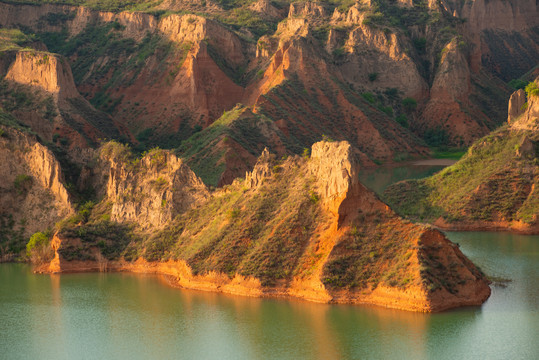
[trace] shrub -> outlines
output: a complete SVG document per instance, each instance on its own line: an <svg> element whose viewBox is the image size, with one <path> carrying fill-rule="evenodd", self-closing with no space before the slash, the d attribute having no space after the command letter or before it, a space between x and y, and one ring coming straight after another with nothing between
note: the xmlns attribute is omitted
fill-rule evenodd
<svg viewBox="0 0 539 360"><path fill-rule="evenodd" d="M532 96L539 96L539 88L536 82L535 81L531 81L526 87L525 90L527 94L528 98Z"/></svg>
<svg viewBox="0 0 539 360"><path fill-rule="evenodd" d="M26 246L26 254L30 259L32 263L37 264L41 264L48 261L52 258L53 252L49 244L49 236L42 232L37 232L31 236L29 241Z"/></svg>
<svg viewBox="0 0 539 360"><path fill-rule="evenodd" d="M414 99L409 97L402 99L402 105L406 111L410 112L415 110L417 107L417 101Z"/></svg>
<svg viewBox="0 0 539 360"><path fill-rule="evenodd" d="M346 51L344 47L339 47L341 48L335 48L337 49L333 50L333 56L337 58L341 58L345 56Z"/></svg>
<svg viewBox="0 0 539 360"><path fill-rule="evenodd" d="M444 130L446 129L439 128L435 128L433 129L427 129L424 134L423 137L426 143L430 146L439 146L446 145L449 141L449 134Z"/></svg>
<svg viewBox="0 0 539 360"><path fill-rule="evenodd" d="M24 174L19 174L21 175L17 175L14 181L14 187L19 194L21 194L29 189L32 183L32 177L28 175Z"/></svg>
<svg viewBox="0 0 539 360"><path fill-rule="evenodd" d="M522 89L524 89L525 88L527 84L525 81L518 79L512 79L512 80L508 82L508 85L515 90Z"/></svg>
<svg viewBox="0 0 539 360"><path fill-rule="evenodd" d="M372 104L375 102L375 98L373 94L371 93L362 93L361 96L368 102Z"/></svg>
<svg viewBox="0 0 539 360"><path fill-rule="evenodd" d="M396 121L402 126L405 128L408 128L409 126L408 119L406 115L405 114L401 114L396 117Z"/></svg>
<svg viewBox="0 0 539 360"><path fill-rule="evenodd" d="M414 41L413 42L413 43L418 52L418 53L422 54L425 52L427 40L423 37L412 40Z"/></svg>
<svg viewBox="0 0 539 360"><path fill-rule="evenodd" d="M5 135L5 131L4 130L0 128L0 137L4 137Z"/></svg>
<svg viewBox="0 0 539 360"><path fill-rule="evenodd" d="M376 80L377 80L379 74L375 72L373 73L369 73L368 76L369 81L374 82Z"/></svg>
<svg viewBox="0 0 539 360"><path fill-rule="evenodd" d="M387 114L387 115L391 117L392 115L393 117L393 109L389 106L380 106L379 109L383 112Z"/></svg>

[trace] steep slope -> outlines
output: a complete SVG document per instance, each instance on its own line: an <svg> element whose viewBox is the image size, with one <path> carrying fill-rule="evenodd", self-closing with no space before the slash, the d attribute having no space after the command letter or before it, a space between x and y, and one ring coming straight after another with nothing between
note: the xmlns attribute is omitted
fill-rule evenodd
<svg viewBox="0 0 539 360"><path fill-rule="evenodd" d="M358 181L358 155L347 142L320 142L313 145L310 158L291 157L278 161L268 151L264 151L253 170L245 178L214 192L204 201L206 190L190 170L176 167L177 159L165 152L162 158L166 163L151 163L156 154L149 154L134 164L120 150L113 156L107 155L111 173L123 168L120 176L110 177L106 197L94 209L85 222L66 221L51 242L55 252L55 259L37 271L54 272L113 270L165 274L172 283L182 287L254 296L291 296L319 302L364 303L415 311L439 311L458 306L481 304L490 294L487 280L462 253L437 230L402 220ZM145 194L158 200L169 190L181 200L169 204L179 214L163 228L161 221L146 222L146 212L125 210L126 217L114 215L118 191L131 185L135 191L128 194ZM165 179L161 192L156 193L155 184L148 180L149 173L152 179L159 174ZM178 172L184 174L176 184L167 180ZM134 198L134 209L140 209L145 200ZM198 194L198 201L181 194ZM168 200L161 213L169 214Z"/></svg>
<svg viewBox="0 0 539 360"><path fill-rule="evenodd" d="M527 86L528 95L522 90L515 92L510 98L507 125L476 142L459 162L428 179L397 183L386 190L386 200L402 215L431 222L443 228L467 230L506 229L530 233L539 233L539 197L537 191L539 183L539 92L536 81Z"/></svg>
<svg viewBox="0 0 539 360"><path fill-rule="evenodd" d="M25 246L30 235L39 230L47 229L63 218L73 213L71 198L65 187L61 168L51 151L37 141L35 136L29 133L27 129L18 126L16 121L10 115L0 111L0 172L1 181L0 186L0 261L4 261L18 255Z"/></svg>
<svg viewBox="0 0 539 360"><path fill-rule="evenodd" d="M519 77L530 69L537 65L537 60L539 56L539 7L536 0L517 0L513 1L493 0L477 0L464 2L445 0L441 2L445 8L456 16L467 20L464 24L464 32L473 44L472 56L472 67L483 66L501 78L506 81Z"/></svg>
<svg viewBox="0 0 539 360"><path fill-rule="evenodd" d="M32 42L31 38L16 30L0 29L0 54L3 60L0 69L0 100L4 109L12 114L22 123L32 128L40 137L44 141L68 148L83 148L96 144L99 139L114 137L119 137L120 132L110 117L94 109L77 91L70 68L65 59L59 55L36 49L43 48L43 44Z"/></svg>

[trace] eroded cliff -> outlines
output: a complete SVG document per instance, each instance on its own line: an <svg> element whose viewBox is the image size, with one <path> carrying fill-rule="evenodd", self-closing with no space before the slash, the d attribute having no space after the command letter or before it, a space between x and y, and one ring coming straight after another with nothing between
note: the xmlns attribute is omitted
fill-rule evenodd
<svg viewBox="0 0 539 360"><path fill-rule="evenodd" d="M73 213L71 198L64 185L63 174L60 165L50 150L38 142L34 135L5 125L7 114L0 112L1 121L0 126L0 176L1 180L0 187L0 260L5 260L17 255L25 246L30 235L38 231L50 228L59 220Z"/></svg>
<svg viewBox="0 0 539 360"><path fill-rule="evenodd" d="M481 304L489 295L488 281L458 249L436 230L402 220L357 180L360 153L345 142L321 142L313 145L310 157L291 157L280 160L266 151L246 178L200 198L199 202L181 200L177 215L160 230L160 220L149 223L134 222L130 231L125 228L134 218L118 216L113 224L102 218L111 212L98 203L86 223L68 224L58 232L52 242L56 259L37 271L53 272L115 270L166 274L171 283L182 287L252 296L291 296L319 302L364 303L416 311L439 311L457 306ZM173 185L174 191L184 192L202 184L191 174ZM107 188L113 184L116 189L129 187L138 176L112 176ZM151 163L152 156L148 155L141 160L140 174L157 174ZM177 174L177 160L169 155L163 168ZM134 195L140 192L151 193L152 182L144 181L139 189L128 192ZM142 206L145 199L134 199L134 207ZM123 229L125 237L117 238L118 229ZM116 202L115 198L107 197L103 202ZM196 194L204 194L205 189L198 188ZM170 210L163 208L160 213L167 214ZM126 166L117 164L109 169Z"/></svg>

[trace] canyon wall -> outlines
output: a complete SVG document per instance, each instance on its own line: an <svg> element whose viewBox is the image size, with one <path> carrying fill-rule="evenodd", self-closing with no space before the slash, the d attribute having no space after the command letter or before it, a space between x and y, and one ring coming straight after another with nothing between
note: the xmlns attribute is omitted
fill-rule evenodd
<svg viewBox="0 0 539 360"><path fill-rule="evenodd" d="M0 160L2 164L0 168L0 177L2 181L0 185L0 216L5 217L11 217L14 222L13 226L17 228L23 235L24 246L29 236L35 232L51 228L59 220L74 213L71 198L64 184L63 172L60 165L50 150L38 142L33 135L0 125L1 132L0 141Z"/></svg>

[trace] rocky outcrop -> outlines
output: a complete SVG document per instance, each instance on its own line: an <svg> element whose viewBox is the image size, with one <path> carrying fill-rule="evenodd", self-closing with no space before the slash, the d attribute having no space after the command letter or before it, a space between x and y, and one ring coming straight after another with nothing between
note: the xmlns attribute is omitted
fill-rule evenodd
<svg viewBox="0 0 539 360"><path fill-rule="evenodd" d="M430 92L430 98L423 111L418 123L419 128L442 129L450 136L453 143L460 146L472 143L478 135L486 135L489 131L489 121L487 116L478 109L469 99L472 92L471 75L467 60L460 48L457 39L453 39L443 50L439 68L436 73Z"/></svg>
<svg viewBox="0 0 539 360"><path fill-rule="evenodd" d="M527 107L526 102L526 94L524 90L520 89L512 94L509 101L508 110L508 123L511 124L519 118L523 114Z"/></svg>
<svg viewBox="0 0 539 360"><path fill-rule="evenodd" d="M409 43L404 43L398 34L392 32L388 33L376 28L361 24L350 32L344 46L350 55L348 61L341 65L339 69L345 79L359 87L373 89L397 88L404 96L422 99L428 94L428 87L425 81L418 71L414 62L403 49L411 47ZM374 73L379 74L375 82L369 81L368 75Z"/></svg>
<svg viewBox="0 0 539 360"><path fill-rule="evenodd" d="M290 4L288 16L289 18L298 17L311 17L315 18L324 17L328 15L327 10L321 3L315 2L294 2Z"/></svg>
<svg viewBox="0 0 539 360"><path fill-rule="evenodd" d="M71 69L64 59L58 55L45 52L40 52L30 50L26 51L18 51L15 61L11 65L5 77L8 80L21 84L37 87L58 97L65 98L71 98L80 96L75 86Z"/></svg>
<svg viewBox="0 0 539 360"><path fill-rule="evenodd" d="M245 176L245 186L250 189L260 186L265 179L271 176L272 172L271 165L271 155L266 147L265 148L251 172L247 172Z"/></svg>
<svg viewBox="0 0 539 360"><path fill-rule="evenodd" d="M537 132L539 131L539 95L531 95L526 98L526 94L523 90L519 90L512 94L509 102L508 121L511 129L516 130L527 130ZM534 83L539 84L539 79L536 79Z"/></svg>
<svg viewBox="0 0 539 360"><path fill-rule="evenodd" d="M256 12L260 14L262 17L267 18L273 19L278 18L282 16L281 11L271 4L270 0L258 0L251 5L250 8L251 9Z"/></svg>
<svg viewBox="0 0 539 360"><path fill-rule="evenodd" d="M460 18L466 19L464 27L468 39L474 44L471 59L472 67L476 69L483 66L498 74L506 81L520 76L532 67L536 65L539 54L539 43L533 29L539 25L539 8L536 0L518 0L514 1L492 0L479 0L463 2L451 0L442 1L446 10Z"/></svg>
<svg viewBox="0 0 539 360"><path fill-rule="evenodd" d="M109 116L97 110L85 99L80 95L75 85L71 69L66 59L59 55L43 51L20 49L22 50L11 51L3 57L11 61L4 77L7 86L2 95L4 101L8 104L13 101L13 94L24 94L27 100L17 106L11 106L11 112L20 122L28 126L34 131L45 141L52 142L61 137L65 147L71 148L73 154L76 149L89 147L100 139L120 136L120 129Z"/></svg>
<svg viewBox="0 0 539 360"><path fill-rule="evenodd" d="M72 213L73 209L70 196L64 184L63 174L60 165L50 150L38 142L34 136L5 126L0 125L1 132L0 141L0 177L2 181L0 185L0 216L11 216L19 230L23 235L23 242L34 232L52 227L56 222Z"/></svg>
<svg viewBox="0 0 539 360"><path fill-rule="evenodd" d="M101 149L101 159L106 162L104 170L108 172L108 181L106 187L106 199L112 203L111 220L119 222L130 222L138 224L142 229L158 228L169 222L177 215L206 200L208 196L208 191L200 179L176 156L165 150L154 150L137 160L127 160L119 156L117 152L127 151L120 144L110 143Z"/></svg>

